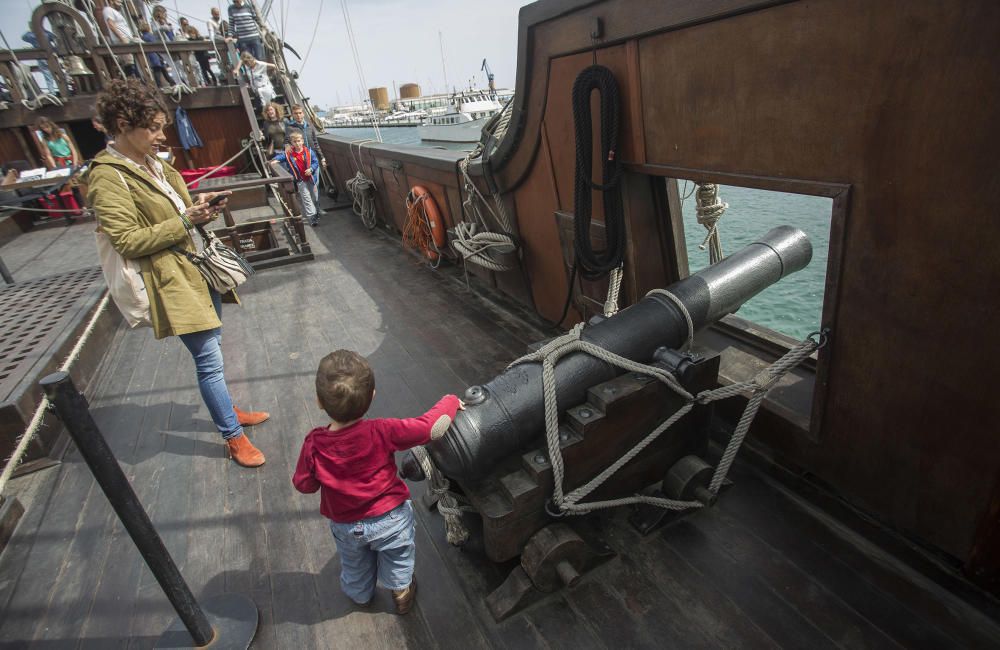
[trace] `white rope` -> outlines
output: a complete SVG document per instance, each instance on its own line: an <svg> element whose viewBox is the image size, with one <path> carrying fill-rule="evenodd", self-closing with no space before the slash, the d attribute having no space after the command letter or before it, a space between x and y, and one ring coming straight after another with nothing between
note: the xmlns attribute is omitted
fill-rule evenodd
<svg viewBox="0 0 1000 650"><path fill-rule="evenodd" d="M66 213L79 214L82 216L89 216L91 211L87 208L71 209L56 209L32 208L16 205L0 205L0 209L8 209L16 211L38 212L49 213Z"/></svg>
<svg viewBox="0 0 1000 650"><path fill-rule="evenodd" d="M311 39L301 63L301 67L304 71L306 63L308 59L312 49L320 23L320 21L322 14L324 0L320 0L318 12Z"/></svg>
<svg viewBox="0 0 1000 650"><path fill-rule="evenodd" d="M373 229L377 224L375 211L374 196L377 189L374 181L365 176L363 172L363 158L362 149L365 144L374 140L368 139L362 139L349 142L349 151L352 160L356 165L357 171L354 177L345 182L345 187L352 196L352 211L361 218L363 224L369 229ZM355 159L354 148L355 143L359 149Z"/></svg>
<svg viewBox="0 0 1000 650"><path fill-rule="evenodd" d="M373 229L377 224L375 213L374 195L376 187L373 181L365 176L359 169L353 178L346 181L345 185L348 191L352 196L352 211L361 218L363 224L369 229Z"/></svg>
<svg viewBox="0 0 1000 650"><path fill-rule="evenodd" d="M604 316L608 317L612 316L619 311L619 296L623 275L623 267L619 266L611 271L609 275L609 284L607 297L604 306Z"/></svg>
<svg viewBox="0 0 1000 650"><path fill-rule="evenodd" d="M176 103L180 103L184 94L194 94L195 91L183 81L181 75L183 63L179 58L175 60L172 54L171 54L162 30L157 27L156 31L164 47L167 56L171 63L175 64L175 72L176 76L175 85L170 89L165 91Z"/></svg>
<svg viewBox="0 0 1000 650"><path fill-rule="evenodd" d="M128 78L124 70L119 61L117 56L111 48L111 44L105 36L100 27L101 21L97 16L96 8L93 0L86 0L87 5L89 6L91 15L97 27L96 31L98 43L102 42L108 49L111 54L111 57L118 69L123 80Z"/></svg>
<svg viewBox="0 0 1000 650"><path fill-rule="evenodd" d="M437 509L445 519L447 541L454 546L459 546L465 543L469 537L469 532L462 520L462 511L475 512L475 509L467 505L461 505L459 501L466 502L465 498L451 491L449 482L436 467L424 447L418 446L411 450L424 472L430 491L438 497Z"/></svg>
<svg viewBox="0 0 1000 650"><path fill-rule="evenodd" d="M517 250L517 244L512 235L512 227L501 196L497 193L492 194L495 210L491 207L472 179L468 171L471 162L482 156L486 148L481 142L459 162L459 169L462 175L465 197L463 201L464 213L470 216L470 220L459 222L454 229L455 237L451 244L456 253L462 257L464 262L470 262L495 272L505 272L513 270L513 266L499 262L488 253L491 249ZM510 101L493 121L484 126L484 131L492 134L496 140L502 139L509 124L513 101ZM491 230L480 207L484 206L502 232L497 233Z"/></svg>
<svg viewBox="0 0 1000 650"><path fill-rule="evenodd" d="M713 390L704 391L694 396L681 386L673 375L660 368L636 362L580 339L585 324L579 323L569 333L550 342L536 352L520 358L507 367L526 362L540 362L542 367L542 384L545 414L546 444L554 478L552 503L561 513L582 514L595 510L637 503L645 503L673 510L683 510L703 507L702 502L665 499L641 495L586 503L579 502L635 457L661 434L691 410L695 404L703 404L750 392L751 397L714 473L708 489L713 494L717 494L767 392L786 373L825 343L825 333L818 342L809 337L751 380ZM561 357L577 351L582 351L624 370L649 375L665 384L685 400L684 404L625 454L591 480L568 494L563 493L564 468L559 435L559 417L555 380L555 365ZM672 296L684 315L689 329L688 340L693 336L693 325L686 308L680 300ZM667 290L658 289L655 294L673 296Z"/></svg>
<svg viewBox="0 0 1000 650"><path fill-rule="evenodd" d="M696 204L696 217L698 222L709 231L698 248L705 251L706 245L709 249L710 263L713 264L723 259L721 241L716 225L730 205L719 200L719 186L711 183L699 183L695 194Z"/></svg>
<svg viewBox="0 0 1000 650"><path fill-rule="evenodd" d="M362 67L360 54L354 36L354 32L346 0L341 0L341 6L347 32L349 45L350 45L357 73L363 88L369 88L366 81ZM369 106L372 119L372 126L378 141L382 144L383 140L375 110L374 102L369 100Z"/></svg>
<svg viewBox="0 0 1000 650"><path fill-rule="evenodd" d="M40 427L46 411L49 405L48 397L43 397L36 409L29 424L7 462L0 476L0 494L3 494L6 485L13 473L20 464L29 445ZM84 345L92 333L100 316L108 304L110 295L106 290L104 296L89 321L76 344L57 371L68 372L72 364L78 357Z"/></svg>

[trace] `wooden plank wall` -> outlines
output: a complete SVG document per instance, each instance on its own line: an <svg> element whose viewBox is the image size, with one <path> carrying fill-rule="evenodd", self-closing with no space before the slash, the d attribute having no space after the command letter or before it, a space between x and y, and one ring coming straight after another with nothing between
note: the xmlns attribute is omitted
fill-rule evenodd
<svg viewBox="0 0 1000 650"><path fill-rule="evenodd" d="M553 211L572 210L573 139L569 92L577 73L592 62L588 34L594 18L603 18L608 46L598 51L598 62L613 69L623 92L623 151L632 174L671 177L702 172L760 188L844 186L845 211L834 227L843 233L843 244L831 262L832 283L823 314L835 337L822 363L829 374L823 419L810 439L758 434L790 462L813 474L886 523L968 562L978 531L996 531L997 508L988 508L1000 473L999 408L990 388L991 368L1000 363L1000 348L994 344L1000 291L1000 266L988 252L1000 244L996 108L1000 103L1000 86L984 81L997 78L1000 52L983 34L1000 32L1000 5L986 0L955 5L936 1L817 0L783 3L735 2L651 3L645 12L630 11L629 2L563 3L565 12L522 28L521 52L531 57L519 73L523 136L500 173L503 186L516 189L515 198L533 296L539 312L552 320L561 310L566 284ZM981 552L977 566L1000 570L1000 549ZM648 254L636 258L651 276L669 279L673 269L649 270Z"/></svg>
<svg viewBox="0 0 1000 650"><path fill-rule="evenodd" d="M190 150L189 155L194 167L210 167L220 164L238 152L242 147L241 141L250 136L250 129L245 110L239 106L233 107L218 107L203 109L188 109L187 113L195 129L204 143L204 147ZM169 127L166 132L168 145L175 148L176 166L181 169L187 166L180 144L175 127ZM242 166L242 160L238 159L234 164Z"/></svg>

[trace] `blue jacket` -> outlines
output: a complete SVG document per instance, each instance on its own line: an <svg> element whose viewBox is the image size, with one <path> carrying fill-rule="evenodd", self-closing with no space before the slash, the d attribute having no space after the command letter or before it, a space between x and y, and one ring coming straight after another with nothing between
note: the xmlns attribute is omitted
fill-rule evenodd
<svg viewBox="0 0 1000 650"><path fill-rule="evenodd" d="M286 150L275 154L274 160L280 162L296 181L308 181L308 179L304 179L300 177L298 168L289 160L286 152L291 150L291 147L286 147ZM310 169L312 173L312 183L318 183L319 179L318 171L319 165L319 160L315 152L309 147L304 148L309 153L310 165Z"/></svg>
<svg viewBox="0 0 1000 650"><path fill-rule="evenodd" d="M175 125L181 145L185 150L189 150L193 147L204 147L203 143L193 126L189 117L186 112L182 107L178 106L175 111Z"/></svg>
<svg viewBox="0 0 1000 650"><path fill-rule="evenodd" d="M320 151L319 143L316 131L312 124L307 121L303 124L298 123L289 118L285 120L285 126L284 124L286 141L290 135L292 130L299 130L303 132L305 146L312 148L316 151Z"/></svg>

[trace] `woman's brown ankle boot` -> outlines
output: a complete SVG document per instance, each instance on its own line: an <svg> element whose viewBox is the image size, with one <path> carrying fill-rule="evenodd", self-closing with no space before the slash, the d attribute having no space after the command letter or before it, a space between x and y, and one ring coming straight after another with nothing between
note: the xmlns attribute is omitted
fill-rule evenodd
<svg viewBox="0 0 1000 650"><path fill-rule="evenodd" d="M259 467L265 463L265 456L253 445L245 434L240 434L242 435L226 440L230 457L238 464L245 467Z"/></svg>

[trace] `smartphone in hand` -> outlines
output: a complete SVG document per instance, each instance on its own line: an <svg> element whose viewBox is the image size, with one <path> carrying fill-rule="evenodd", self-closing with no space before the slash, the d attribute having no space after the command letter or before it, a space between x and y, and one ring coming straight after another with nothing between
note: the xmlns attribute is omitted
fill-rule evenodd
<svg viewBox="0 0 1000 650"><path fill-rule="evenodd" d="M211 207L214 207L226 199L229 195L221 194L208 201L208 205Z"/></svg>

